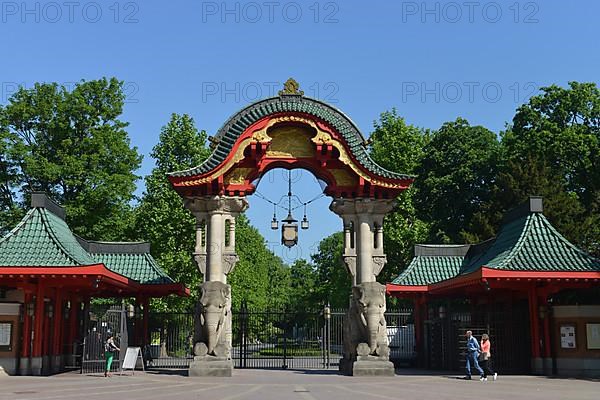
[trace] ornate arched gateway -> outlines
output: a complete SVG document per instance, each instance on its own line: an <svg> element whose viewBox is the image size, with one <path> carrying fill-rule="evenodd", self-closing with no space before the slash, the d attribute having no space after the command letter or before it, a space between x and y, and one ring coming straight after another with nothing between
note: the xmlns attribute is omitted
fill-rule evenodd
<svg viewBox="0 0 600 400"><path fill-rule="evenodd" d="M184 199L184 204L197 218L196 244L194 256L204 280L199 308L199 322L195 350L196 357L190 368L190 375L231 375L233 366L230 359L231 339L230 287L226 282L238 259L235 253L235 217L248 208L246 197L255 191L254 181L273 168L305 168L327 184L324 192L333 198L330 209L342 218L344 231L344 262L353 280L352 296L344 337L344 357L339 368L350 374L393 374L393 367L389 359L384 313L385 309L385 287L375 281L386 262L383 246L383 217L394 207L396 197L411 184L413 177L388 171L377 165L368 155L365 140L354 123L339 110L323 102L303 96L296 82L290 78L278 96L253 103L231 117L212 140L214 147L213 153L204 163L194 168L168 174L174 188Z"/></svg>

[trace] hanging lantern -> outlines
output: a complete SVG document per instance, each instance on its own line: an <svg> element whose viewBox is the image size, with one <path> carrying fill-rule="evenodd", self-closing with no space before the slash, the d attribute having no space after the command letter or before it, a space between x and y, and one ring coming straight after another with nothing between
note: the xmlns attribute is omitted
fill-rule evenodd
<svg viewBox="0 0 600 400"><path fill-rule="evenodd" d="M283 224L282 225L282 244L289 248L290 248L296 245L298 241L298 225L296 224L297 220L294 219L290 212L286 218L286 219L282 220Z"/></svg>
<svg viewBox="0 0 600 400"><path fill-rule="evenodd" d="M278 223L276 215L276 204L274 204L274 211L273 218L271 222L271 229L273 230L277 230L278 228Z"/></svg>
<svg viewBox="0 0 600 400"><path fill-rule="evenodd" d="M304 214L303 218L301 222L301 229L305 230L309 228L309 222L306 215L306 203L304 203Z"/></svg>
<svg viewBox="0 0 600 400"><path fill-rule="evenodd" d="M301 229L305 230L309 228L309 222L306 216L305 214L301 222Z"/></svg>

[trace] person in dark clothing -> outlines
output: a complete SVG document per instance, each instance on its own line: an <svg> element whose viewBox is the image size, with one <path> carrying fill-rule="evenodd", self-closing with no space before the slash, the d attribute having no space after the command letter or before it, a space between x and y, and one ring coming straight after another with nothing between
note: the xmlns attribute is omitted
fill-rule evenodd
<svg viewBox="0 0 600 400"><path fill-rule="evenodd" d="M491 351L490 353L491 344L488 333L483 333L481 340L481 357L479 361L480 365L484 372L483 379L484 377L484 381L487 381L488 375L492 376L494 381L497 380L498 373L492 370L490 365Z"/></svg>
<svg viewBox="0 0 600 400"><path fill-rule="evenodd" d="M104 376L108 377L112 375L110 373L115 351L120 351L120 349L116 346L114 342L114 338L112 334L109 334L105 343L105 352L106 366Z"/></svg>

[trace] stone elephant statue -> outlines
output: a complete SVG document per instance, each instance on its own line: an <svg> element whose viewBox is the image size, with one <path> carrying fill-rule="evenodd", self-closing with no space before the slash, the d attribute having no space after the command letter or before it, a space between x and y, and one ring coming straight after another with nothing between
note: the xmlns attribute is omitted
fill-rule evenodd
<svg viewBox="0 0 600 400"><path fill-rule="evenodd" d="M375 356L387 360L389 357L389 351L386 324L384 314L386 310L385 286L377 282L366 282L352 287L352 295L344 329L344 358L349 361L356 361L357 354L361 356Z"/></svg>
<svg viewBox="0 0 600 400"><path fill-rule="evenodd" d="M229 356L231 345L231 290L230 286L224 283L216 281L208 281L201 284L201 295L197 310L197 319L196 334L198 343L194 348L202 350L195 350L196 355L204 355ZM202 344L206 346L205 350Z"/></svg>

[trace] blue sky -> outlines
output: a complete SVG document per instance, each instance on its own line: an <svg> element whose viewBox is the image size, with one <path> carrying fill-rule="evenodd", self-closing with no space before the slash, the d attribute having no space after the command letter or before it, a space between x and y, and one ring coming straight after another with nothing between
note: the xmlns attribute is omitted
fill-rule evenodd
<svg viewBox="0 0 600 400"><path fill-rule="evenodd" d="M0 33L3 55L0 66L2 104L18 84L31 87L35 81L67 83L110 75L125 81L128 97L123 119L129 122L131 141L145 156L139 175L147 175L154 163L148 155L171 112L191 114L199 127L212 135L229 116L248 103L274 94L288 77L296 78L307 95L331 102L352 118L367 137L378 114L393 107L412 124L433 129L460 116L499 132L513 116L515 108L545 84L565 85L570 80L598 82L600 63L599 1L505 1L439 2L372 0L368 1L259 1L255 2L189 1L111 1L0 2ZM342 223L327 210L330 199L322 198L308 209L312 229L301 232L301 246L288 254L275 244L273 249L288 260L307 256L322 237L339 229ZM253 196L248 216L270 242L278 242L278 233L268 229L273 207ZM259 191L276 200L285 192L285 178L279 170L260 183ZM306 201L320 192L320 186L308 172L296 174L295 191Z"/></svg>

